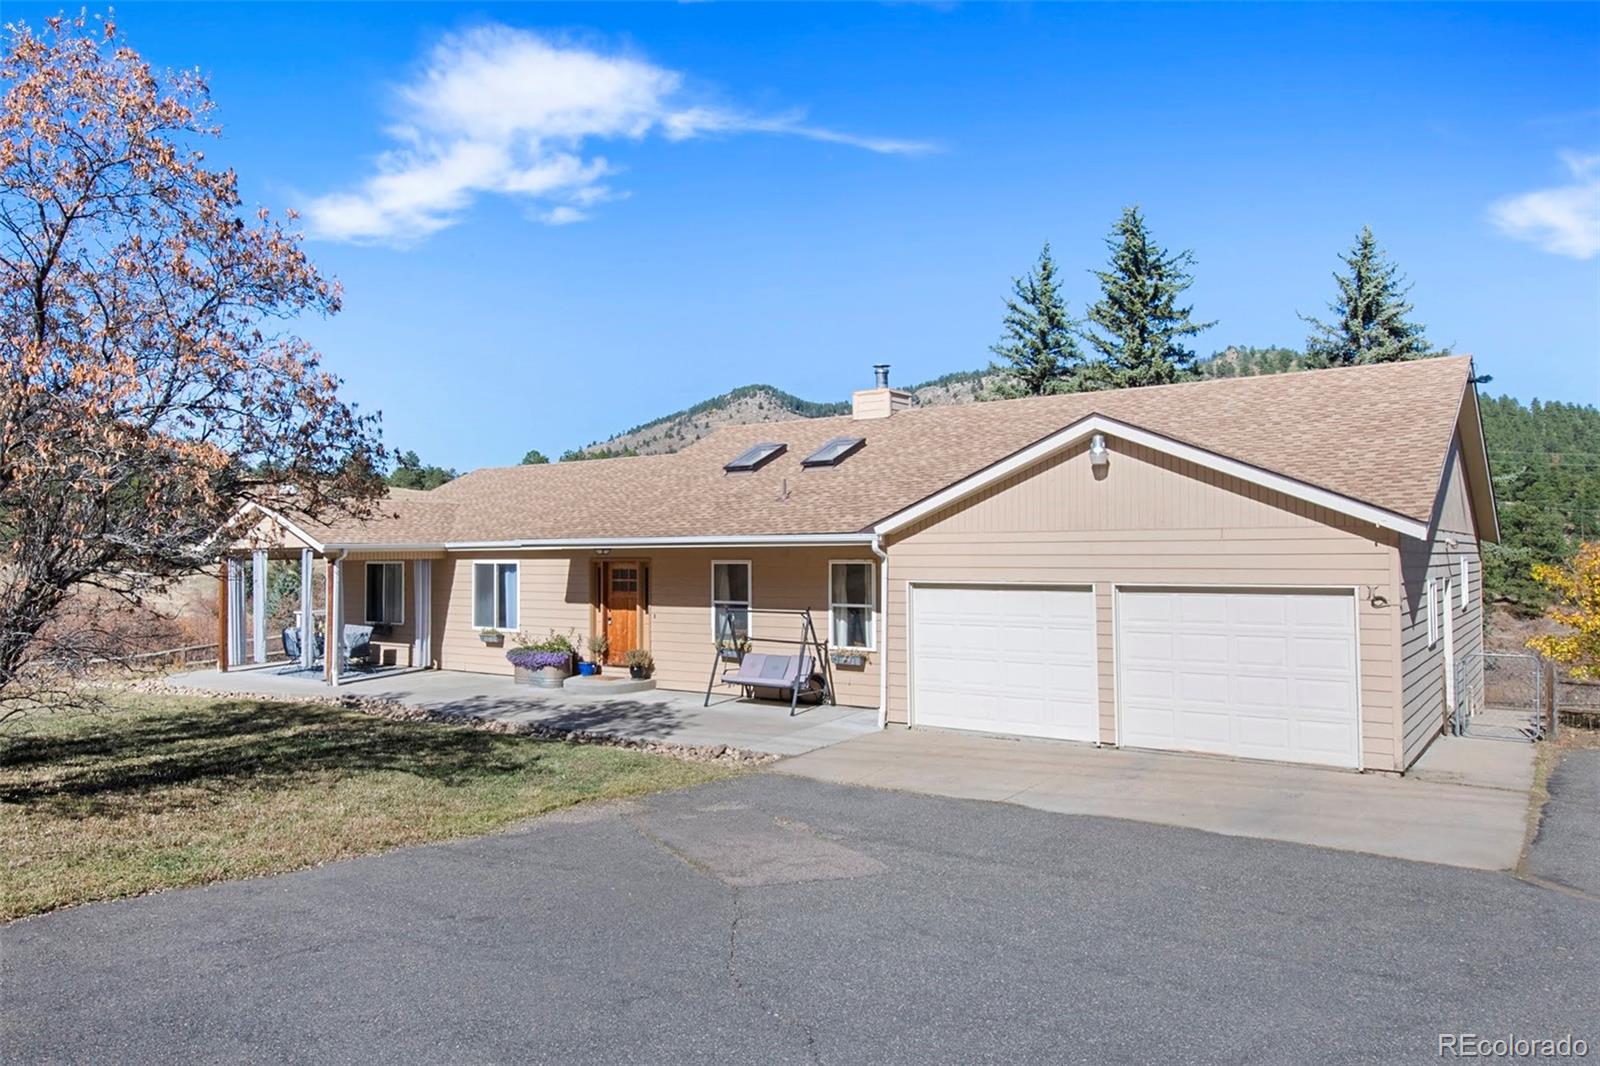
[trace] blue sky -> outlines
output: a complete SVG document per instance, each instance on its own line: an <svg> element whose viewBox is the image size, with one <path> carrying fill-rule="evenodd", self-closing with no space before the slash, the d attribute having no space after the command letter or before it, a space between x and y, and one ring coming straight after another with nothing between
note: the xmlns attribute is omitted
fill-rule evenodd
<svg viewBox="0 0 1600 1066"><path fill-rule="evenodd" d="M553 454L741 384L763 380L811 399L843 399L884 360L902 385L986 363L1010 281L1051 240L1076 313L1091 299L1105 234L1122 205L1141 204L1158 239L1197 254L1196 315L1221 322L1196 348L1303 342L1298 312L1322 313L1338 255L1365 222L1416 284L1411 295L1433 341L1476 354L1496 393L1596 403L1600 385L1600 6L790 6L126 5L116 13L129 42L157 63L207 72L225 132L207 158L237 167L247 201L306 210L315 262L345 285L345 311L303 327L363 407L382 409L389 443L458 468L515 461L531 446ZM8 1L5 17L36 19L55 8Z"/></svg>

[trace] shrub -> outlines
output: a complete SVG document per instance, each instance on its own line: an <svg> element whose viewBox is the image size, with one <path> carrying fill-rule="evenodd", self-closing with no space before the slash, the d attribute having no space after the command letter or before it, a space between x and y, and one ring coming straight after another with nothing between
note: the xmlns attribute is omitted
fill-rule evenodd
<svg viewBox="0 0 1600 1066"><path fill-rule="evenodd" d="M624 664L631 668L640 667L647 671L653 669L654 665L653 658L649 651L642 649L632 649L624 654Z"/></svg>

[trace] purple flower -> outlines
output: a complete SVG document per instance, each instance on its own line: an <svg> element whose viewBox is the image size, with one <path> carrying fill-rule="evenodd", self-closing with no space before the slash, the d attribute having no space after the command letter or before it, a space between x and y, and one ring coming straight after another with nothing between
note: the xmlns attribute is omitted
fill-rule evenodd
<svg viewBox="0 0 1600 1066"><path fill-rule="evenodd" d="M514 666L532 670L548 667L557 667L571 669L572 653L564 651L547 651L521 648L507 652L506 657Z"/></svg>

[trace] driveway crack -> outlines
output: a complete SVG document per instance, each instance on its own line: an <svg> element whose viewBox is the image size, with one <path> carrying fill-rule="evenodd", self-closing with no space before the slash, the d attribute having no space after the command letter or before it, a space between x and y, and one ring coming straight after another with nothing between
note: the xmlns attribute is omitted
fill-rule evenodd
<svg viewBox="0 0 1600 1066"><path fill-rule="evenodd" d="M750 1000L782 1026L793 1030L802 1038L803 1046L809 1060L817 1066L822 1066L822 1058L813 1028L800 1018L785 1014L765 998L745 985L738 973L738 942L740 926L743 918L742 895L740 888L730 887L730 917L728 933L727 970L730 988L736 996Z"/></svg>

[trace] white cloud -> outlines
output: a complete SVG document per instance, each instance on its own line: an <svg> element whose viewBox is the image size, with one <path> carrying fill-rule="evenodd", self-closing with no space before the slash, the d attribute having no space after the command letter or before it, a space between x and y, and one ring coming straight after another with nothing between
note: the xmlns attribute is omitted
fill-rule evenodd
<svg viewBox="0 0 1600 1066"><path fill-rule="evenodd" d="M654 134L674 142L712 135L759 133L792 136L880 153L905 154L930 150L923 143L850 134L807 124L799 112L763 117L711 104L686 102L683 75L632 56L609 54L496 24L443 38L431 51L416 79L395 91L400 120L387 130L397 145L376 160L376 172L351 190L314 198L304 210L313 233L330 239L405 244L454 224L479 195L506 195L530 202L530 217L555 226L585 220L594 205L621 195L605 183L616 171L604 158L585 151L591 141L642 139Z"/></svg>
<svg viewBox="0 0 1600 1066"><path fill-rule="evenodd" d="M1512 237L1534 243L1546 251L1579 259L1590 259L1600 253L1600 153L1584 155L1569 152L1561 155L1570 179L1567 183L1506 198L1494 203L1489 210L1490 220L1503 232Z"/></svg>

